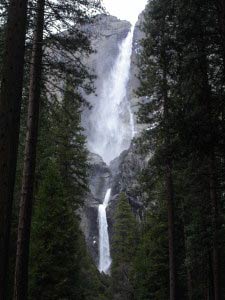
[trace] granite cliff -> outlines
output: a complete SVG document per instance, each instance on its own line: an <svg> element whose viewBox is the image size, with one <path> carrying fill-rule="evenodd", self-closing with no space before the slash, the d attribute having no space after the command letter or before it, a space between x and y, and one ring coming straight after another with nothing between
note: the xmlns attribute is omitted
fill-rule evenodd
<svg viewBox="0 0 225 300"><path fill-rule="evenodd" d="M112 239L113 216L117 200L122 190L126 193L133 211L137 218L141 218L143 207L138 181L138 176L145 164L145 158L137 154L135 142L132 142L129 148L121 153L121 155L115 159L108 166L99 155L90 153L89 157L90 167L90 172L89 181L90 191L85 201L85 205L81 215L81 227L85 235L86 241L91 254L98 265L98 251L99 247L98 230L98 207L103 201L106 191L109 186L112 188L111 199L107 212L107 216L109 228L109 238ZM124 40L130 30L131 26L130 22L118 20L114 17L106 15L101 15L96 17L92 24L85 25L83 29L88 35L91 41L92 46L95 51L86 61L90 69L94 70L97 76L95 83L96 89L96 94L98 94L102 86L104 79L107 75L119 53L119 49L118 45ZM134 89L138 88L137 69L137 57L140 50L140 41L142 34L139 28L141 16L134 30L134 34L131 61L130 77L127 89L127 97L131 104L133 115L137 110L137 106L139 99L135 96ZM91 126L94 126L89 122L90 110L86 109L83 114L82 119L87 136L87 140L91 140ZM97 98L95 94L91 94L87 98L91 105L94 105ZM141 127L135 125L137 134Z"/></svg>

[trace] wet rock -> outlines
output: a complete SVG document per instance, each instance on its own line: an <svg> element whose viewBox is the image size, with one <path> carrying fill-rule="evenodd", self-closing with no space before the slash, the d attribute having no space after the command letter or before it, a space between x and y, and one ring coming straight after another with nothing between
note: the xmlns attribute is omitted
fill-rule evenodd
<svg viewBox="0 0 225 300"><path fill-rule="evenodd" d="M112 190L112 196L109 205L107 209L107 216L109 228L109 232L110 242L112 239L113 231L114 217L116 206L120 193L123 192L126 194L132 210L138 221L142 218L144 206L140 184L139 179L142 170L143 170L147 163L148 158L145 157L139 154L135 142L133 142L128 150L124 151L119 157L112 161L110 165L110 169L112 174L111 184Z"/></svg>
<svg viewBox="0 0 225 300"><path fill-rule="evenodd" d="M109 228L109 237L112 241L114 214L118 199L121 192L125 192L127 196L132 209L137 219L141 218L143 210L143 201L139 183L139 175L146 163L146 159L137 153L137 148L134 141L128 150L123 151L120 156L112 161L108 167L99 156L91 153L89 158L90 164L90 171L89 182L90 192L85 201L85 205L81 215L81 227L85 235L88 248L97 265L98 263L98 249L99 245L98 234L98 205L103 202L107 188L112 187L110 203L107 209L107 216ZM96 17L93 23L83 26L83 30L89 35L92 46L95 51L89 58L85 58L85 63L90 69L94 70L97 77L95 81L96 91L96 95L101 90L104 79L107 75L112 67L119 52L119 45L127 35L131 26L129 22L125 21L121 21L114 17L106 15L101 15ZM134 33L131 70L127 93L128 99L131 103L133 113L136 113L138 104L141 99L137 98L135 91L139 86L137 62L140 52L140 41L143 35L139 27L142 21L142 15L135 28ZM89 122L90 110L85 110L82 117L83 126L85 128L88 140L91 140L91 128L92 124ZM93 94L86 97L90 104L94 105L98 98ZM139 126L135 120L137 132L138 133L142 130L143 126Z"/></svg>
<svg viewBox="0 0 225 300"><path fill-rule="evenodd" d="M99 236L98 229L98 208L99 204L103 203L106 191L109 185L111 178L111 173L109 168L103 161L100 156L90 153L89 156L89 163L90 167L89 178L89 187L90 191L85 199L85 203L84 207L80 213L81 219L81 228L84 233L87 245L91 255L93 258L96 264L98 264L98 249L99 241L98 234Z"/></svg>
<svg viewBox="0 0 225 300"><path fill-rule="evenodd" d="M104 79L108 76L111 69L119 52L119 46L122 41L127 35L130 29L131 25L129 22L120 20L115 17L108 15L99 15L94 18L93 23L89 24L83 26L83 30L87 33L91 42L91 45L94 51L89 57L83 58L84 64L88 66L91 72L96 75L96 79L94 83L96 90L94 94L89 95L85 95L85 97L92 107L98 100L97 96L102 89ZM83 113L82 119L83 127L85 128L87 136L91 139L92 125L90 121L90 110L86 109Z"/></svg>

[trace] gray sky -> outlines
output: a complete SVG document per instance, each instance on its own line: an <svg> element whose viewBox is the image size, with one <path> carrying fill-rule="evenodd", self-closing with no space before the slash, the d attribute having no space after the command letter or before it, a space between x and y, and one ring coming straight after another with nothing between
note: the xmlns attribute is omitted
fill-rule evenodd
<svg viewBox="0 0 225 300"><path fill-rule="evenodd" d="M106 8L110 14L115 16L121 19L130 21L131 23L135 23L137 20L138 16L145 7L146 3L147 5L147 0L103 0L103 2Z"/></svg>

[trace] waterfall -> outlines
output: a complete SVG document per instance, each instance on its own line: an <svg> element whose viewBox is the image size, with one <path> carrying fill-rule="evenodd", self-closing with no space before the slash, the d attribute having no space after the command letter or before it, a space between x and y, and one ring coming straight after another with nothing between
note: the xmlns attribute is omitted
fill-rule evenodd
<svg viewBox="0 0 225 300"><path fill-rule="evenodd" d="M129 104L129 110L130 118L130 122L131 134L132 140L134 138L136 133L135 129L134 116L130 106Z"/></svg>
<svg viewBox="0 0 225 300"><path fill-rule="evenodd" d="M90 120L92 130L91 139L91 143L89 140L89 149L93 152L99 154L107 164L120 155L122 151L129 148L131 140L134 136L135 132L134 125L134 121L131 109L130 104L127 98L127 88L130 72L132 48L133 36L134 29L133 27L126 37L119 46L119 54L107 78L104 80L101 92L94 108L93 108ZM108 189L105 196L103 204L99 205L98 215L99 223L99 271L108 274L110 270L111 261L107 219L106 210L110 199L111 189Z"/></svg>
<svg viewBox="0 0 225 300"><path fill-rule="evenodd" d="M105 196L103 204L99 205L99 256L99 270L100 272L109 273L109 271L111 263L110 248L109 244L108 227L107 219L106 214L106 209L108 205L110 198L111 193L111 189L108 189Z"/></svg>
<svg viewBox="0 0 225 300"><path fill-rule="evenodd" d="M134 135L134 126L133 117L131 112L130 103L127 98L127 88L129 79L131 62L132 47L134 27L132 28L126 37L119 46L119 53L117 58L108 75L105 79L95 105L92 110L90 118L91 136L88 142L90 151L99 154L108 165L112 160L120 155L122 151L129 148L131 140Z"/></svg>

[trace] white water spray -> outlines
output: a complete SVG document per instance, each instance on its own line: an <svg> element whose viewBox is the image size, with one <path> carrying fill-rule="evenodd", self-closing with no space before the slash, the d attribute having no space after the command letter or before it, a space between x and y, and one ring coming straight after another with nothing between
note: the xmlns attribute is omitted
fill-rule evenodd
<svg viewBox="0 0 225 300"><path fill-rule="evenodd" d="M106 193L104 201L102 205L99 205L99 256L99 270L100 272L109 273L109 271L111 263L110 248L109 244L108 227L106 212L106 209L108 205L110 198L111 193L111 189L108 189Z"/></svg>
<svg viewBox="0 0 225 300"><path fill-rule="evenodd" d="M108 76L103 83L102 90L100 91L98 100L91 113L90 119L91 129L92 127L91 137L89 140L89 148L91 152L99 154L108 165L112 160L120 155L122 151L129 148L131 140L134 135L134 126L133 117L131 111L130 104L127 98L127 87L129 79L131 62L132 46L134 27L130 31L119 47L119 54Z"/></svg>
<svg viewBox="0 0 225 300"><path fill-rule="evenodd" d="M91 151L100 155L107 164L120 155L122 151L129 148L131 141L135 134L134 121L133 116L129 102L127 98L127 87L129 79L131 62L132 46L134 28L133 27L119 47L119 54L109 75L105 80L97 104L93 109L90 121L92 126L91 142L89 139L89 147ZM110 249L106 211L110 199L111 189L108 189L106 193L104 201L102 205L99 205L98 217L99 221L99 271L109 275L111 263Z"/></svg>

